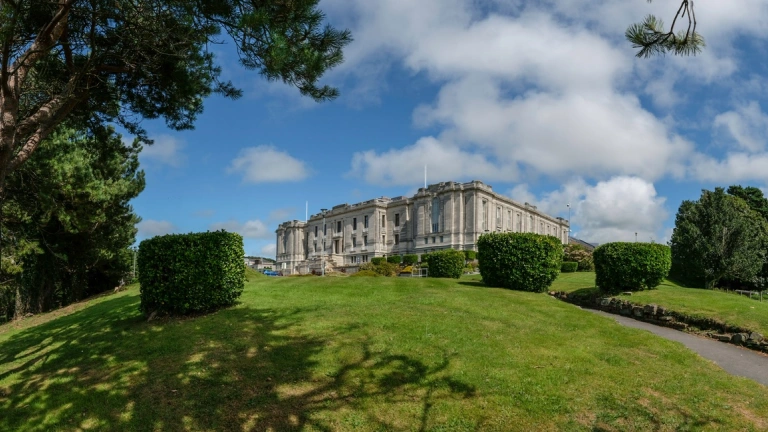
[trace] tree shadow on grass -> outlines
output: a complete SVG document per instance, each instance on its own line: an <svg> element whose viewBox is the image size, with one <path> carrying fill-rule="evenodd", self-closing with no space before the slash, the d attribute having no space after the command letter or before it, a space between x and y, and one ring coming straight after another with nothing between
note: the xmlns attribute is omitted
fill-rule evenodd
<svg viewBox="0 0 768 432"><path fill-rule="evenodd" d="M491 288L493 288L480 281L459 281L458 284L460 285L476 287Z"/></svg>
<svg viewBox="0 0 768 432"><path fill-rule="evenodd" d="M307 309L257 309L241 306L190 319L170 320L148 323L138 314L138 296L124 296L99 303L67 316L14 334L0 346L0 430L68 430L84 428L119 430L299 430L308 426L320 430L355 429L354 425L338 424L344 413L356 413L368 425L396 429L404 426L378 413L377 403L393 407L403 404L419 405L418 414L407 420L407 429L425 430L430 423L430 408L439 400L473 398L476 388L448 376L449 356L434 366L405 355L372 351L366 340L356 344L357 354L353 360L334 363L323 361L323 351L351 329L334 329L337 336L321 337L303 334L300 327Z"/></svg>

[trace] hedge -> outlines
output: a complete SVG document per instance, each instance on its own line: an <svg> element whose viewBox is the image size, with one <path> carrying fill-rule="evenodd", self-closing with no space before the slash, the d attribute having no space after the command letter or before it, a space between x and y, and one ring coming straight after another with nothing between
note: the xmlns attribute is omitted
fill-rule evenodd
<svg viewBox="0 0 768 432"><path fill-rule="evenodd" d="M668 246L654 243L640 243L616 242L602 245L595 249L593 253L596 276L596 285L602 291L608 293L645 290L657 287L668 274L671 266L671 251Z"/></svg>
<svg viewBox="0 0 768 432"><path fill-rule="evenodd" d="M429 257L431 253L422 253L420 257L420 262L423 263L428 263Z"/></svg>
<svg viewBox="0 0 768 432"><path fill-rule="evenodd" d="M565 273L568 272L575 272L578 270L579 264L580 263L576 262L569 261L567 262L563 262L561 268L561 272Z"/></svg>
<svg viewBox="0 0 768 432"><path fill-rule="evenodd" d="M463 269L465 264L465 256L463 252L451 249L430 253L428 256L429 277L444 278L460 278L463 273Z"/></svg>
<svg viewBox="0 0 768 432"><path fill-rule="evenodd" d="M369 270L374 272L380 275L389 277L393 276L397 276L398 272L398 268L396 265L383 261L378 264L374 264L373 262L367 263L362 264L359 269L360 271Z"/></svg>
<svg viewBox="0 0 768 432"><path fill-rule="evenodd" d="M245 274L243 240L239 234L222 231L215 232L180 234L160 236L145 240L140 243L137 258L140 288L140 310L147 315L154 313L178 315L208 311L234 304L244 290Z"/></svg>
<svg viewBox="0 0 768 432"><path fill-rule="evenodd" d="M381 275L372 270L361 270L351 274L351 277L381 277Z"/></svg>
<svg viewBox="0 0 768 432"><path fill-rule="evenodd" d="M480 236L477 243L479 268L484 283L490 286L533 292L544 292L559 275L562 263L563 247L560 240L556 237L529 233L491 233Z"/></svg>
<svg viewBox="0 0 768 432"><path fill-rule="evenodd" d="M472 250L466 250L464 251L465 257L465 259L471 261L476 259L477 258L477 254L476 251Z"/></svg>
<svg viewBox="0 0 768 432"><path fill-rule="evenodd" d="M389 263L398 265L399 264L402 262L402 257L399 255L392 255L387 257L386 261Z"/></svg>
<svg viewBox="0 0 768 432"><path fill-rule="evenodd" d="M371 258L370 262L375 265L378 265L384 262L386 262L386 257L373 257L375 258Z"/></svg>
<svg viewBox="0 0 768 432"><path fill-rule="evenodd" d="M410 254L408 255L404 255L402 260L403 264L407 266L412 265L418 263L419 259L418 255L414 254Z"/></svg>

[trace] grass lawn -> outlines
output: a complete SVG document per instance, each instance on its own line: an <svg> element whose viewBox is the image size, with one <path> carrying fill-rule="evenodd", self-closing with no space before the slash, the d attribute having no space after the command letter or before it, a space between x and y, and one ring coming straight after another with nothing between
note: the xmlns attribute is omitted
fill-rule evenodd
<svg viewBox="0 0 768 432"><path fill-rule="evenodd" d="M763 302L739 295L718 290L711 290L682 287L670 281L665 281L657 289L632 293L632 297L625 297L630 301L642 304L655 304L690 315L711 318L716 318L726 323L755 330L768 336L768 298L764 298ZM571 292L581 289L594 289L594 273L581 272L577 273L565 273L552 285L552 290Z"/></svg>
<svg viewBox="0 0 768 432"><path fill-rule="evenodd" d="M768 389L750 380L733 377L679 345L582 310L548 296L486 288L473 277L456 280L405 278L285 278L257 278L248 283L239 305L211 314L187 319L146 322L138 312L138 288L97 299L66 315L0 327L0 430L282 430L351 431L409 430L432 431L506 430L544 431L549 430L765 430L768 426Z"/></svg>

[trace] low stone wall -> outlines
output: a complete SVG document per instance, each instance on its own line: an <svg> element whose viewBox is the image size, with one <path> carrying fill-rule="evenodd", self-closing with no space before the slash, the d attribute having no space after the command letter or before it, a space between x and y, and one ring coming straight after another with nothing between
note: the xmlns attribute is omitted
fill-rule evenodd
<svg viewBox="0 0 768 432"><path fill-rule="evenodd" d="M630 301L612 297L591 296L587 297L570 295L565 292L557 292L551 291L550 295L561 300L584 307L633 318L637 320L703 335L719 341L746 347L758 351L768 353L768 342L761 333L748 329L730 325L715 319L690 316L653 304L635 304Z"/></svg>

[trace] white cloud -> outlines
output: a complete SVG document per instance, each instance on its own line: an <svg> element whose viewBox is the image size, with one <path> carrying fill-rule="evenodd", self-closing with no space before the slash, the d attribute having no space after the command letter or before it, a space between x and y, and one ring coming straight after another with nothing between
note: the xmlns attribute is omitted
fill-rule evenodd
<svg viewBox="0 0 768 432"><path fill-rule="evenodd" d="M714 126L716 130L725 135L726 139L733 142L742 149L752 152L763 150L765 147L765 141L768 134L768 115L763 112L760 106L757 102L753 101L750 103L740 106L734 110L725 112L716 116L714 120Z"/></svg>
<svg viewBox="0 0 768 432"><path fill-rule="evenodd" d="M230 220L230 221L214 223L210 225L209 229L212 231L225 230L225 231L238 233L248 239L269 239L274 237L274 233L269 229L265 223L259 220L251 220L241 224L235 220Z"/></svg>
<svg viewBox="0 0 768 432"><path fill-rule="evenodd" d="M228 173L238 173L243 175L243 181L247 183L284 182L300 181L308 177L309 171L305 163L291 156L286 152L281 151L270 145L261 145L261 146L246 148L241 151L238 157L233 160L227 169Z"/></svg>
<svg viewBox="0 0 768 432"><path fill-rule="evenodd" d="M489 161L485 156L464 151L457 147L442 142L432 137L424 137L413 145L402 149L394 149L379 153L373 150L354 153L350 175L361 178L371 184L402 185L422 185L424 177L424 166L427 165L428 182L432 183L447 180L456 180L462 178L476 178L488 181L504 179L509 180L516 178L515 168L506 169Z"/></svg>
<svg viewBox="0 0 768 432"><path fill-rule="evenodd" d="M266 245L261 248L260 253L262 257L270 258L274 258L276 254L276 244L272 243Z"/></svg>
<svg viewBox="0 0 768 432"><path fill-rule="evenodd" d="M160 135L153 138L154 142L152 145L144 145L140 155L143 160L175 167L182 165L186 161L186 157L182 152L185 145L181 140L169 135Z"/></svg>
<svg viewBox="0 0 768 432"><path fill-rule="evenodd" d="M706 155L698 154L693 157L690 169L690 176L698 180L719 183L728 183L751 180L757 180L768 181L768 153L764 153L753 154L741 152L728 153L724 159L717 159Z"/></svg>
<svg viewBox="0 0 768 432"><path fill-rule="evenodd" d="M177 227L172 223L168 221L161 221L148 219L142 221L137 224L138 232L138 237L147 238L172 233L177 231Z"/></svg>
<svg viewBox="0 0 768 432"><path fill-rule="evenodd" d="M273 210L269 213L268 217L268 221L273 222L283 222L287 220L291 217L296 215L297 211L296 208L281 208Z"/></svg>
<svg viewBox="0 0 768 432"><path fill-rule="evenodd" d="M561 189L544 194L538 201L523 184L510 191L512 196L526 197L528 201L546 213L564 215L567 211L567 204L571 204L571 220L573 235L589 242L604 243L614 241L634 241L636 232L639 241L649 241L651 238L658 242L665 234L662 230L662 226L668 215L664 205L667 199L658 196L653 184L637 177L619 176L590 185L580 178L567 182Z"/></svg>

